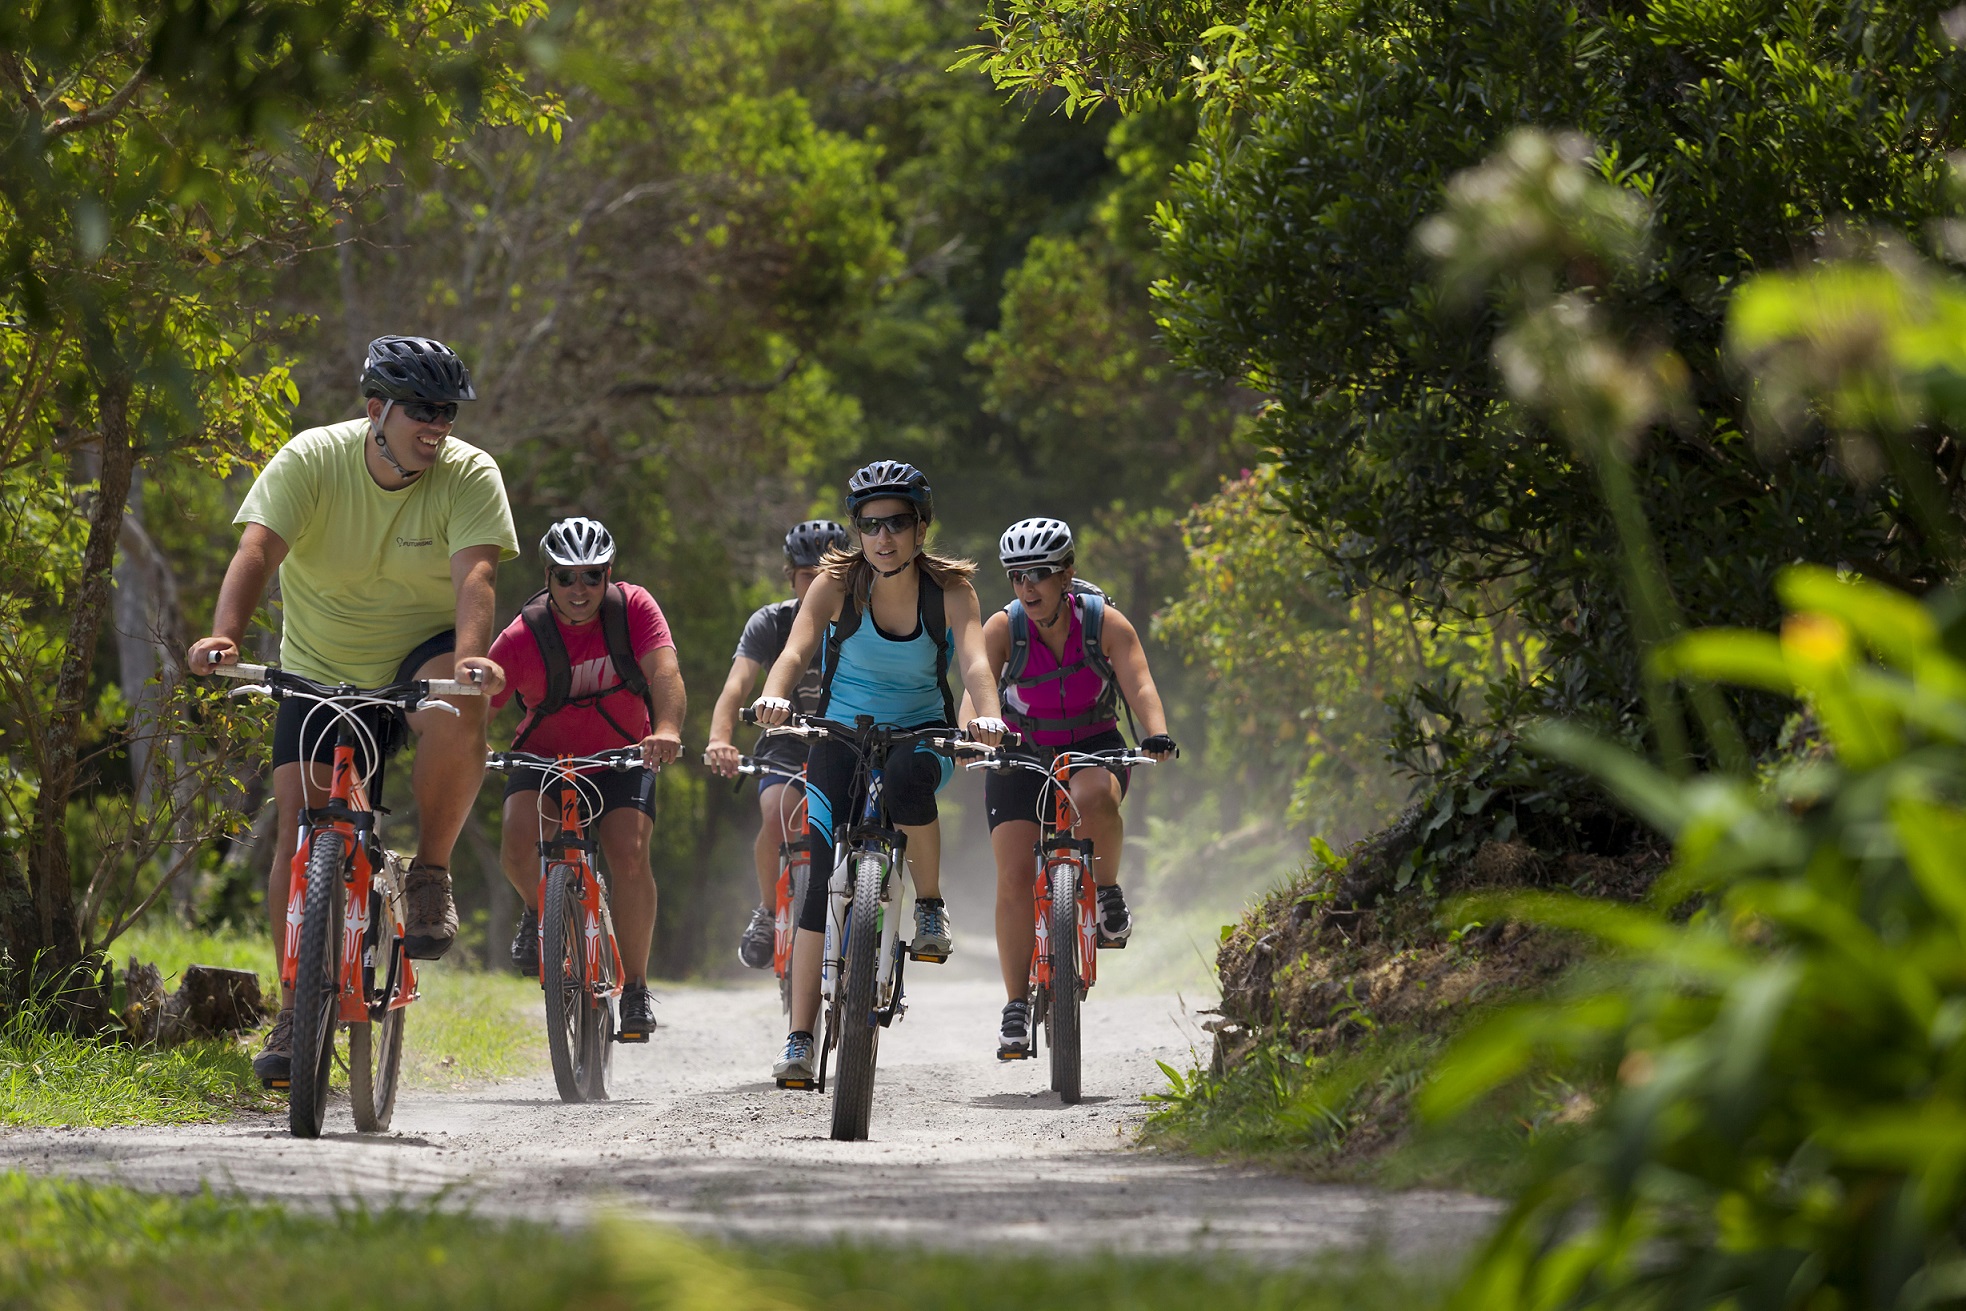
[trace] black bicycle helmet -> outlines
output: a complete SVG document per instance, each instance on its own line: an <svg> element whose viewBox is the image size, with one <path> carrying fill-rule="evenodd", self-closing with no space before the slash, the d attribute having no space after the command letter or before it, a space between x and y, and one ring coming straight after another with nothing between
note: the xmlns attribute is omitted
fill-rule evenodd
<svg viewBox="0 0 1966 1311"><path fill-rule="evenodd" d="M1075 561L1075 548L1071 529L1064 521L1052 518L1036 517L1020 521L1006 529L1000 538L999 549L1000 563L1007 569L1046 565L1062 568Z"/></svg>
<svg viewBox="0 0 1966 1311"><path fill-rule="evenodd" d="M370 342L360 378L361 395L399 401L419 401L439 404L477 399L468 371L456 353L442 343L430 338L392 335L378 338Z"/></svg>
<svg viewBox="0 0 1966 1311"><path fill-rule="evenodd" d="M615 546L610 533L599 521L584 517L572 517L554 523L543 536L539 545L540 555L547 565L567 568L605 566L610 564L615 554Z"/></svg>
<svg viewBox="0 0 1966 1311"><path fill-rule="evenodd" d="M850 514L857 513L861 506L873 500L888 498L904 499L914 505L924 523L931 522L933 515L933 494L925 475L911 465L899 461L883 460L865 466L852 474L847 487L846 502Z"/></svg>
<svg viewBox="0 0 1966 1311"><path fill-rule="evenodd" d="M843 550L850 548L850 539L844 526L829 520L811 520L800 523L787 533L784 539L784 549L789 564L794 568L815 568L829 549L837 548Z"/></svg>

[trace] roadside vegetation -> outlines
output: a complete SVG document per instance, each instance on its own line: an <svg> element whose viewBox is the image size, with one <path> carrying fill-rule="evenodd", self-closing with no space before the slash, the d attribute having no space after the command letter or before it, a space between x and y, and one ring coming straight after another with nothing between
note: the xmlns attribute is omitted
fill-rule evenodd
<svg viewBox="0 0 1966 1311"><path fill-rule="evenodd" d="M119 1188L0 1175L0 1301L18 1308L118 1307L125 1311L282 1306L294 1311L376 1305L528 1311L586 1305L665 1311L827 1311L845 1308L1002 1311L1048 1306L1125 1311L1183 1311L1209 1305L1273 1311L1406 1311L1438 1301L1439 1288L1368 1257L1284 1270L1253 1267L1233 1258L1067 1258L874 1250L838 1245L756 1248L689 1239L668 1228L620 1219L574 1229L423 1209L347 1210L316 1216L206 1196L162 1198Z"/></svg>
<svg viewBox="0 0 1966 1311"><path fill-rule="evenodd" d="M244 1111L270 1112L284 1109L284 1096L265 1093L250 1070L260 1033L194 1041L161 1049L120 1042L115 1033L81 1037L31 1003L10 1012L0 1027L0 1125L90 1125L174 1123L219 1119ZM544 1067L546 1058L536 982L440 962L419 967L421 996L411 1009L403 1077L405 1087L444 1088L521 1075ZM189 932L161 918L121 939L120 949L162 970L169 988L186 965L193 963L256 971L269 993L278 986L265 934ZM336 1086L345 1086L345 1074L337 1071Z"/></svg>

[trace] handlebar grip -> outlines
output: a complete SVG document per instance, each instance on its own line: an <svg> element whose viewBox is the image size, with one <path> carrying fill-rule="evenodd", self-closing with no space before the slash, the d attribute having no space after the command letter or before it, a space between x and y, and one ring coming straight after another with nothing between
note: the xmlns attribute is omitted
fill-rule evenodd
<svg viewBox="0 0 1966 1311"><path fill-rule="evenodd" d="M213 676L257 682L265 679L269 669L267 665L257 664L234 663L209 666L205 672Z"/></svg>
<svg viewBox="0 0 1966 1311"><path fill-rule="evenodd" d="M745 724L755 726L758 722L754 706L744 706L739 708L739 718Z"/></svg>
<svg viewBox="0 0 1966 1311"><path fill-rule="evenodd" d="M476 696L484 694L482 686L476 683L453 680L433 679L428 681L428 696L437 697L466 696Z"/></svg>
<svg viewBox="0 0 1966 1311"><path fill-rule="evenodd" d="M1019 746L1023 745L1023 735L1015 730L1007 730L1002 736L1002 745Z"/></svg>

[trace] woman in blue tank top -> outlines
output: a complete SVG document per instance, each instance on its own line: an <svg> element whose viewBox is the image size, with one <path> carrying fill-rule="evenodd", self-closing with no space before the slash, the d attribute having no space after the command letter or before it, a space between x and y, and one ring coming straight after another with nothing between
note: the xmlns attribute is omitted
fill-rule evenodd
<svg viewBox="0 0 1966 1311"><path fill-rule="evenodd" d="M789 638L754 707L760 724L784 724L791 713L789 694L815 654L826 649L820 717L849 723L862 714L883 725L906 729L955 723L955 707L944 675L954 664L976 714L965 726L973 738L993 746L1006 730L982 638L979 601L970 580L976 565L924 550L934 502L925 476L907 464L883 460L857 471L849 481L847 503L861 545L852 551L833 551L821 560L819 577L805 595ZM954 771L948 759L922 748L902 747L889 753L882 782L889 816L907 837L907 860L916 888L916 934L910 949L925 958L944 959L952 948L948 916L939 892L939 829L935 796ZM774 1073L778 1079L812 1077L813 1041L823 951L827 879L814 877L801 907L792 967L792 1031ZM808 815L819 851L830 851L835 817L851 815L855 760L845 744L823 739L812 746L807 763Z"/></svg>

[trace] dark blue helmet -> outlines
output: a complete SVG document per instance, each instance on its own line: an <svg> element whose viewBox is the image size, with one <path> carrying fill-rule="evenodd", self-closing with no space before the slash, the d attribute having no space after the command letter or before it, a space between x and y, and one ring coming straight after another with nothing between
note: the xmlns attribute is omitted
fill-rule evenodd
<svg viewBox="0 0 1966 1311"><path fill-rule="evenodd" d="M846 503L850 514L857 514L860 507L870 501L886 498L903 499L913 504L925 524L933 519L933 494L925 475L911 465L899 461L884 460L872 463L855 472L848 481Z"/></svg>
<svg viewBox="0 0 1966 1311"><path fill-rule="evenodd" d="M829 520L811 520L800 523L787 533L784 539L784 549L789 563L795 568L815 568L829 549L850 549L850 539L844 526Z"/></svg>

